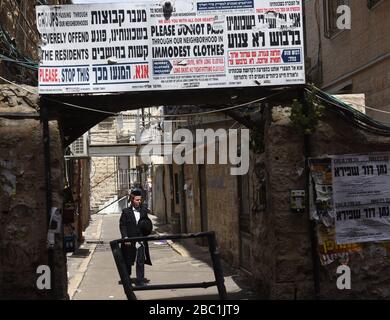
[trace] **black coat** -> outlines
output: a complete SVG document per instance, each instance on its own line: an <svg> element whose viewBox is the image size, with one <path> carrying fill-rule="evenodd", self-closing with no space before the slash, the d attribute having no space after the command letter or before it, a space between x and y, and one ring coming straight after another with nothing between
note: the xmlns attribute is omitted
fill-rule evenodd
<svg viewBox="0 0 390 320"><path fill-rule="evenodd" d="M133 237L146 236L150 234L144 234L142 226L146 224L149 226L153 224L148 217L149 210L146 206L141 206L140 211L140 218L137 225L134 213L131 206L130 207L123 209L120 219L119 225L122 238L128 237L129 238ZM133 264L135 260L136 254L136 247L134 242L132 245L128 246L122 245L122 251L124 255L125 259L130 259L126 262ZM145 263L151 265L152 265L149 252L148 241L143 242L145 249Z"/></svg>

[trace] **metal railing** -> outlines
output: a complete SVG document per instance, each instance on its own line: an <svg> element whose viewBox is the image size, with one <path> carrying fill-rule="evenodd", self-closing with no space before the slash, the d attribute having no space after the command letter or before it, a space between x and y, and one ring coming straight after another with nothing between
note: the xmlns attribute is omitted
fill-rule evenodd
<svg viewBox="0 0 390 320"><path fill-rule="evenodd" d="M133 237L131 238L114 240L110 242L111 248L124 290L128 300L137 300L134 291L145 290L177 289L190 288L206 288L214 286L217 286L219 297L222 301L227 299L227 294L223 274L219 251L217 247L216 237L214 231L209 231L205 232L186 234L178 234L159 236L161 235L156 235L144 237ZM151 285L132 287L130 277L128 274L125 261L121 250L120 245L130 242L143 241L170 240L197 238L202 237L208 238L209 251L211 256L215 280L210 282L190 283L165 284Z"/></svg>
<svg viewBox="0 0 390 320"><path fill-rule="evenodd" d="M118 180L117 178L118 184L117 189L120 190L128 190L130 189L133 182L136 181L136 170L132 169L118 169L117 172Z"/></svg>

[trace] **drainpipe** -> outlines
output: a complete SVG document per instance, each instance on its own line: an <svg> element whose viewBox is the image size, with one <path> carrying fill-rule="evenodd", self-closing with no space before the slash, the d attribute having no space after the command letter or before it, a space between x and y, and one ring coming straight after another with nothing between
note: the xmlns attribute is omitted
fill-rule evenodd
<svg viewBox="0 0 390 320"><path fill-rule="evenodd" d="M167 205L166 188L165 184L166 174L166 166L167 165L163 164L163 181L162 185L163 189L164 203L164 214L165 224L168 224L168 220Z"/></svg>
<svg viewBox="0 0 390 320"><path fill-rule="evenodd" d="M50 221L52 204L52 195L51 174L51 170L50 141L49 122L48 117L47 108L45 105L41 105L40 114L41 112L41 119L43 127L43 134L44 156L44 169L45 175L46 197L46 207L47 225L46 234L48 233ZM52 294L53 293L54 279L55 279L54 274L55 270L54 265L54 247L48 247L48 262L50 270L51 290ZM54 298L54 293L51 297Z"/></svg>
<svg viewBox="0 0 390 320"><path fill-rule="evenodd" d="M305 168L305 206L307 214L310 220L310 231L309 229L311 248L311 252L313 268L314 289L315 295L315 299L318 300L319 299L320 289L319 266L319 257L317 249L318 245L317 233L317 229L316 222L310 219L310 200L309 196L310 192L310 174L309 159L311 151L310 135L304 134L304 146ZM305 20L306 14L306 5L304 2L302 5L303 20L302 23L303 24L304 46L304 56L307 57L307 45L306 24ZM302 88L301 95L301 99L303 107L304 112L307 113L308 104L306 100L304 88Z"/></svg>
<svg viewBox="0 0 390 320"><path fill-rule="evenodd" d="M83 240L83 234L82 236L83 226L82 218L83 214L83 206L82 202L83 200L82 193L83 195L82 184L82 175L81 160L79 159L77 160L77 164L78 188L77 192L78 210L78 217L77 215L78 225L77 235L78 237L78 244L79 244L84 241Z"/></svg>
<svg viewBox="0 0 390 320"><path fill-rule="evenodd" d="M310 228L309 232L310 236L311 250L313 269L314 286L315 298L317 300L319 299L320 289L319 266L319 257L317 249L318 245L317 233L317 229L316 222L310 218L310 200L309 196L310 192L310 174L309 159L311 152L310 135L304 133L304 146L305 168L305 205L307 214L310 220ZM308 107L305 95L302 89L302 102L304 111L307 112Z"/></svg>
<svg viewBox="0 0 390 320"><path fill-rule="evenodd" d="M180 167L180 176L179 181L180 199L181 202L180 207L180 217L181 233L187 233L187 226L186 197L186 190L184 190L185 180L184 167L183 163Z"/></svg>

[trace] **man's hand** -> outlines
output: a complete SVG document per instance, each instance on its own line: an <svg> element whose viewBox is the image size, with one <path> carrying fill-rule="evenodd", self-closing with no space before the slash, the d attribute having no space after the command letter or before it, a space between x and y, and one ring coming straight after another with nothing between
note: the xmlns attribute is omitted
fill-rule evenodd
<svg viewBox="0 0 390 320"><path fill-rule="evenodd" d="M124 244L127 246L130 246L134 243L130 242L125 242ZM128 237L123 238L126 239L128 239Z"/></svg>

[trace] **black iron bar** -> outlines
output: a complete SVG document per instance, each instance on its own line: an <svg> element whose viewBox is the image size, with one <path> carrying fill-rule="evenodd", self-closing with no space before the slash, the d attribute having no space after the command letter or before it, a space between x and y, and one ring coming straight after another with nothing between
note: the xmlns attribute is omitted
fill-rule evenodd
<svg viewBox="0 0 390 320"><path fill-rule="evenodd" d="M133 291L144 290L151 290L168 289L199 288L207 288L218 285L217 284L216 280L212 282L194 283L173 284L165 284L155 285L137 286L133 286L132 289Z"/></svg>
<svg viewBox="0 0 390 320"><path fill-rule="evenodd" d="M208 238L209 248L213 264L213 268L217 286L219 294L221 300L226 300L227 298L226 287L225 289L224 280L222 266L220 260L220 256L219 251L217 245L215 234L216 233L212 232L208 235Z"/></svg>
<svg viewBox="0 0 390 320"><path fill-rule="evenodd" d="M206 232L195 233L185 234L161 235L155 235L144 237L135 237L124 239L119 239L111 241L110 244L116 244L129 242L144 241L165 240L187 239L191 238L204 237L209 235L213 233L214 232L208 231Z"/></svg>
<svg viewBox="0 0 390 320"><path fill-rule="evenodd" d="M128 300L137 300L137 299L132 289L130 277L129 277L126 269L126 265L120 248L118 244L115 244L111 243L111 247L114 258L120 277L126 295Z"/></svg>
<svg viewBox="0 0 390 320"><path fill-rule="evenodd" d="M220 256L214 231L203 232L186 234L160 235L155 235L143 237L135 237L124 239L119 239L111 241L110 244L115 261L126 295L129 300L137 300L134 291L149 290L172 289L201 288L207 288L213 286L217 286L219 296L221 300L227 300L227 295L226 288L224 284L224 280L222 266L220 260ZM215 281L211 282L190 283L174 284L142 285L144 286L132 286L130 278L127 273L126 266L121 250L120 245L130 242L145 241L168 240L183 239L198 238L201 237L205 237L208 239L209 249L212 261L215 278Z"/></svg>

